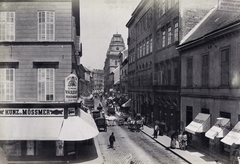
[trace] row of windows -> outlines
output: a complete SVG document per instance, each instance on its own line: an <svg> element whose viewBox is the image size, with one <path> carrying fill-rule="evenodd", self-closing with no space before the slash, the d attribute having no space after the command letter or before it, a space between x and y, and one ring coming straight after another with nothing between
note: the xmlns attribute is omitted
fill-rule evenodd
<svg viewBox="0 0 240 164"><path fill-rule="evenodd" d="M178 1L179 0L158 0L158 17L160 18L168 11L166 10L170 10Z"/></svg>
<svg viewBox="0 0 240 164"><path fill-rule="evenodd" d="M224 86L228 86L229 84L229 62L230 48L225 48L220 51L221 58L220 62L221 72L221 85ZM209 60L209 54L203 54L202 57L201 74L202 86L208 86L209 84L209 73L210 69ZM193 57L189 57L187 60L187 77L186 75L187 82L187 86L193 86Z"/></svg>
<svg viewBox="0 0 240 164"><path fill-rule="evenodd" d="M142 70L147 69L152 67L152 61L150 61L145 63L139 64L136 66L136 70L140 70L138 71Z"/></svg>
<svg viewBox="0 0 240 164"><path fill-rule="evenodd" d="M42 69L38 69L38 87L37 85L38 91L38 101L53 101L55 98L55 69L51 68L46 69L46 68ZM15 70L14 68L10 68L6 69L5 68L1 68L0 71L0 101L14 101L15 99Z"/></svg>
<svg viewBox="0 0 240 164"><path fill-rule="evenodd" d="M135 49L134 49L130 51L129 50L129 54L128 59L129 59L128 63L130 64L134 62L135 62Z"/></svg>
<svg viewBox="0 0 240 164"><path fill-rule="evenodd" d="M55 38L55 12L53 11L40 11L36 14L38 14L38 41L53 41ZM0 12L0 41L15 41L15 12Z"/></svg>
<svg viewBox="0 0 240 164"><path fill-rule="evenodd" d="M137 47L137 59L138 59L144 56L150 54L148 53L152 53L153 47L153 42L152 35L151 35L145 39L138 44Z"/></svg>
<svg viewBox="0 0 240 164"><path fill-rule="evenodd" d="M160 30L157 32L157 38L158 48L162 48L167 46L168 45L173 44L171 43L175 42L179 40L179 26L178 22L174 21L174 27L171 26L171 24L169 24L165 27L164 27Z"/></svg>
<svg viewBox="0 0 240 164"><path fill-rule="evenodd" d="M130 87L139 86L148 86L153 84L152 81L152 74L146 74L142 75L138 75L138 76L134 78L133 76L133 78L129 78L128 84Z"/></svg>

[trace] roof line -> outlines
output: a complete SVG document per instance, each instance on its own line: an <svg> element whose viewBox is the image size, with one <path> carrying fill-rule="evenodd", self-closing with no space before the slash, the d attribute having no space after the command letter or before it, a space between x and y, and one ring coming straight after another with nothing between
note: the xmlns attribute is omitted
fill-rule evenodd
<svg viewBox="0 0 240 164"><path fill-rule="evenodd" d="M195 28L191 28L193 29L189 31L186 36L184 36L182 40L181 40L179 45L183 44L190 36L194 33L205 20L213 13L213 11L217 9L217 4L214 8L213 6L213 9L211 9L199 23L195 26L193 27Z"/></svg>

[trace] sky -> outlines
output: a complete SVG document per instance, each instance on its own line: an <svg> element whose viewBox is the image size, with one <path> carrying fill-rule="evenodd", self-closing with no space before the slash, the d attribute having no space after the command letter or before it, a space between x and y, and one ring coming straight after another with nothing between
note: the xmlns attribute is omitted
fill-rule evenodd
<svg viewBox="0 0 240 164"><path fill-rule="evenodd" d="M112 37L115 33L121 34L124 40L125 46L127 49L127 44L128 30L126 26L127 23L130 19L133 12L141 0L80 0L80 38L82 45L82 51L81 64L91 70L96 69L103 69L107 51Z"/></svg>

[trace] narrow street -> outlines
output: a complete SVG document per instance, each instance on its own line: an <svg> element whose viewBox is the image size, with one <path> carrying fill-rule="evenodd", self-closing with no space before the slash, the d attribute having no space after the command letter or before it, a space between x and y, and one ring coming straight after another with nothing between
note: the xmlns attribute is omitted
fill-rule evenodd
<svg viewBox="0 0 240 164"><path fill-rule="evenodd" d="M107 132L101 131L97 137L102 154L104 159L104 163L109 164L126 164L130 163L139 164L155 164L164 163L168 164L173 163L186 163L181 159L179 158L150 138L141 132L132 132L125 126L108 126ZM109 144L108 138L113 131L117 142L114 143L114 150L108 148ZM98 100L95 98L95 104L98 104Z"/></svg>

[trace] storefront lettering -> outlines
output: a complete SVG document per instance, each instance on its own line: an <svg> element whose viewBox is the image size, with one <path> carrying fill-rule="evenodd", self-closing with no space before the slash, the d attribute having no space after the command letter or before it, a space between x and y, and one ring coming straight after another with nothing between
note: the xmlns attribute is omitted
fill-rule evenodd
<svg viewBox="0 0 240 164"><path fill-rule="evenodd" d="M56 108L58 109L52 108L54 109L0 109L0 116L63 116L63 109Z"/></svg>

